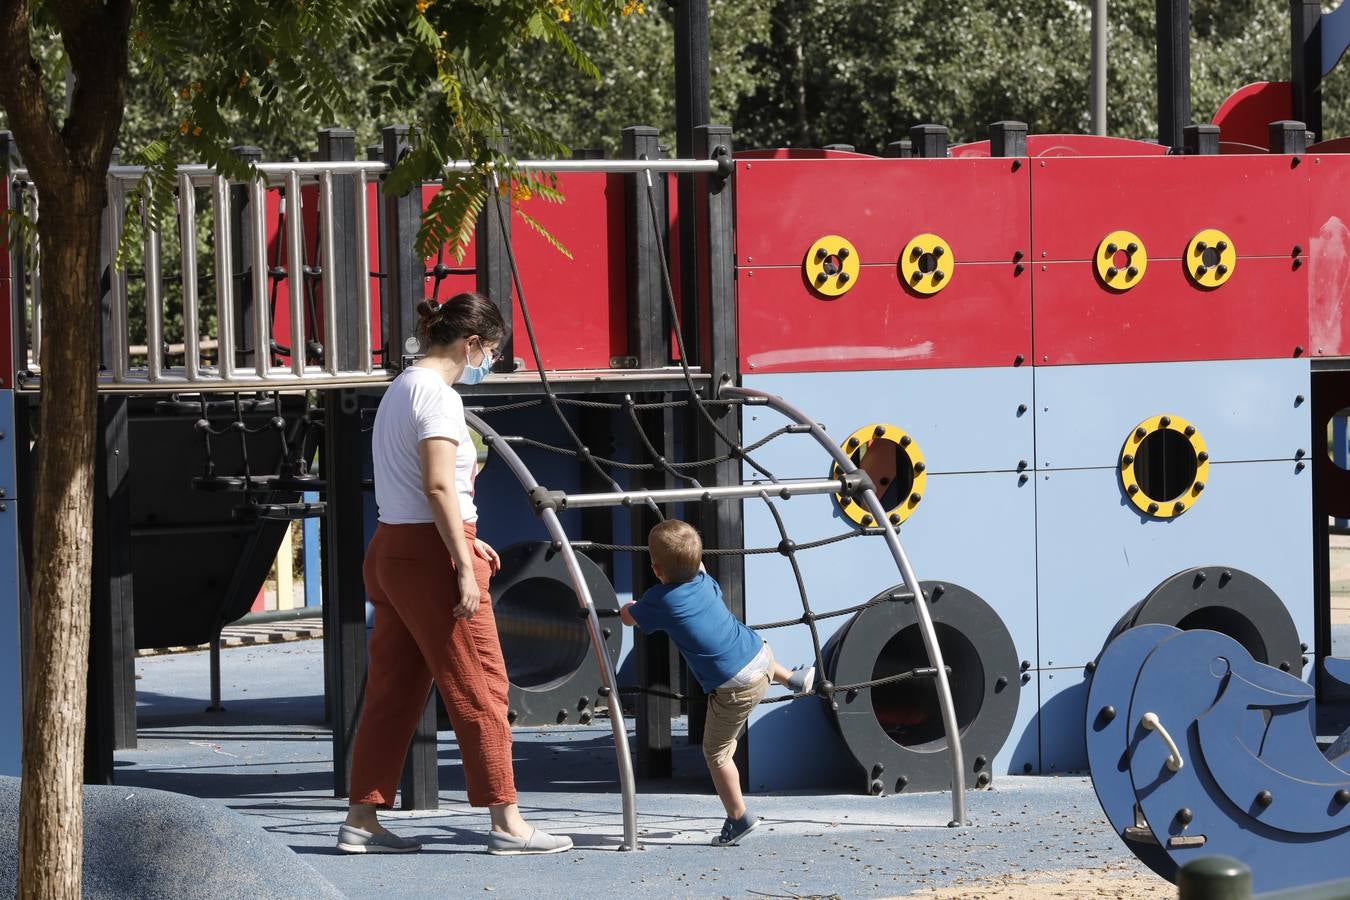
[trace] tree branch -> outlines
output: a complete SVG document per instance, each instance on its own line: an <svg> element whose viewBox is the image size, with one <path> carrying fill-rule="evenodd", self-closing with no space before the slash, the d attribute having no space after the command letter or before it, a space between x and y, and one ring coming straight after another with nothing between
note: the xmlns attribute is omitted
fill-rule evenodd
<svg viewBox="0 0 1350 900"><path fill-rule="evenodd" d="M59 129L49 103L41 67L33 55L30 40L30 17L26 0L0 0L0 104L5 108L25 159L39 170L56 171L69 166L69 158L62 142Z"/></svg>
<svg viewBox="0 0 1350 900"><path fill-rule="evenodd" d="M132 0L113 0L105 4L76 3L69 0L57 0L51 4L58 18L74 78L69 114L60 133L72 156L72 164L100 170L106 167L124 114L128 53L128 33L132 9Z"/></svg>

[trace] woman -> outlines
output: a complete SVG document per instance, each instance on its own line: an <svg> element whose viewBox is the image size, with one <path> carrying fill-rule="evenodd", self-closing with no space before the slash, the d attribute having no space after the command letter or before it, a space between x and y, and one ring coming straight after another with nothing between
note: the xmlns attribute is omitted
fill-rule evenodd
<svg viewBox="0 0 1350 900"><path fill-rule="evenodd" d="M490 810L489 852L496 854L554 853L572 848L571 839L541 832L524 822L517 809L508 719L508 679L488 593L488 581L501 565L495 550L477 538L473 486L477 458L455 383L475 384L487 376L505 329L499 310L480 293L463 293L438 306L433 300L420 303L417 333L426 355L395 378L378 407L373 436L374 479L379 522L364 561L364 582L376 610L364 703L354 740L349 811L338 837L338 849L349 853L417 851L421 844L386 831L377 820L377 809L391 807L409 745L432 683L439 689L460 745L469 803Z"/></svg>

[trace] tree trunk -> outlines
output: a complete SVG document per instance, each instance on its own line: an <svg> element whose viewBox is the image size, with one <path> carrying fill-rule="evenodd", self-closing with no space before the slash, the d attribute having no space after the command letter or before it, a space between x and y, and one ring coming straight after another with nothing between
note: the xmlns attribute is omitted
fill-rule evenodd
<svg viewBox="0 0 1350 900"><path fill-rule="evenodd" d="M25 724L19 832L20 897L79 898L81 889L83 835L82 818L82 776L89 635L94 442L99 334L99 294L97 280L103 175L80 170L64 192L42 191L39 231L42 252L44 337L41 353L42 400L40 410L32 585L32 648L27 707L32 714Z"/></svg>
<svg viewBox="0 0 1350 900"><path fill-rule="evenodd" d="M124 108L131 0L104 0L98 3L51 0L45 7L55 16L75 79L68 113L61 124L49 103L42 70L32 53L28 0L0 0L0 97L40 198L39 236L42 268L44 336L40 362L42 382L34 515L30 669L28 673L20 806L18 892L23 898L80 898L83 848L82 775L89 642L94 451L100 334L99 246L105 175Z"/></svg>

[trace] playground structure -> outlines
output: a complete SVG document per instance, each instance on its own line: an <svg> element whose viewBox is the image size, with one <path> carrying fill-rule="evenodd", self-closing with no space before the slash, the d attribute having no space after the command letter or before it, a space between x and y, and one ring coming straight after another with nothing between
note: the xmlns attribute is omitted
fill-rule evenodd
<svg viewBox="0 0 1350 900"><path fill-rule="evenodd" d="M1238 715L1228 731L1201 715L1241 685L1166 695L1185 665L1218 657L1288 708L1255 758L1295 782L1350 780L1293 725L1310 720L1313 695L1339 697L1320 667L1330 656L1326 520L1346 516L1347 478L1324 449L1329 424L1350 402L1345 141L1307 141L1320 127L1315 97L1331 33L1295 3L1292 86L1240 90L1211 125L1191 125L1175 58L1160 75L1160 144L1080 135L1030 135L1019 122L994 123L988 140L948 147L944 128L919 125L880 158L841 149L736 152L728 128L691 128L680 159L663 159L654 129L626 129L623 158L526 163L556 172L565 205L519 199L573 254L512 223L506 200L488 205L463 262L419 258L411 238L433 189L385 197L379 179L409 137L397 127L361 162L350 131L324 131L317 162L259 164L260 179L236 185L200 166L178 173L179 235L148 233L136 271L109 270L103 357L94 654L88 777L110 781L113 751L136 741L130 650L147 642L201 642L246 610L288 519L323 515L327 678L336 792L345 792L348 745L363 683L366 618L359 562L374 521L365 426L382 388L418 350L410 331L417 299L483 289L514 325L498 375L464 393L488 452L478 483L483 537L502 550L505 568L494 589L517 726L588 721L605 706L617 734L628 846L634 800L615 671L631 666L638 774L669 775L670 718L683 702L698 736L701 702L661 636L627 637L603 614L650 583L639 545L658 514L695 520L733 612L769 633L779 660L818 660L827 687L819 697L764 704L752 719L741 762L752 790L844 785L871 794L953 789L953 824L965 821L960 793L1004 774L1092 770L1108 817L1143 861L1170 878L1178 861L1159 829L1184 839L1237 801L1220 768L1243 757L1225 736L1265 734ZM0 438L4 605L0 639L16 650L0 677L0 713L8 723L0 770L17 773L27 500L34 495L28 440ZM13 246L0 265L10 304L0 348L0 432L24 437L40 394L41 264ZM1321 852L1345 837L1334 807L1312 809L1274 789L1263 821ZM435 741L415 740L403 794L405 807L436 804ZM134 167L109 171L108 256L120 236ZM11 151L5 203L31 214L34 198ZM1151 792L1139 786L1167 765L1166 732L1186 777ZM788 768L773 751L789 740L821 765ZM1248 858L1283 846L1274 832L1249 828ZM176 311L183 324L181 359L164 351L166 321ZM1164 729L1141 742L1145 705ZM1205 852L1225 852L1215 825ZM1138 745L1127 773L1114 764ZM420 731L435 733L431 704Z"/></svg>

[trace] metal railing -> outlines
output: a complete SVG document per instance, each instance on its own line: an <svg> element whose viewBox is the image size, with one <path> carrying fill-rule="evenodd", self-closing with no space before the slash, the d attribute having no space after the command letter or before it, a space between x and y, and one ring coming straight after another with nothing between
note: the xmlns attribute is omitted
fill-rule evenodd
<svg viewBox="0 0 1350 900"><path fill-rule="evenodd" d="M201 164L178 167L174 181L177 227L160 230L146 206L128 209L129 192L147 171L141 166L114 166L108 170L104 238L105 254L112 260L132 215L141 223L140 237L124 268L108 265L104 355L99 379L102 392L160 392L357 386L387 382L393 375L372 339L372 285L370 236L371 190L391 169L381 161L256 163L257 179L238 183ZM40 390L42 326L41 256L35 247L26 261L15 259L13 270L28 272L14 284L15 323L19 332L15 385L22 390ZM723 164L715 160L527 160L516 163L516 171L633 173L650 170L684 173L713 173ZM39 213L36 192L25 168L11 172L11 206L34 220ZM289 328L276 335L270 299L283 284ZM354 290L329 289L339 281L329 275L341 267L352 268ZM351 191L354 211L340 221L335 212L341 191ZM310 310L305 303L309 279L323 300ZM307 266L304 249L313 244L323 266ZM472 171L473 164L461 160L446 165L447 172ZM269 220L269 202L281 211L285 225ZM286 253L271 262L270 248L284 243ZM304 206L311 202L318 207L307 228ZM314 342L323 348L317 358L309 353ZM322 334L306 335L322 321ZM13 246L10 254L23 255L23 246Z"/></svg>

